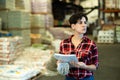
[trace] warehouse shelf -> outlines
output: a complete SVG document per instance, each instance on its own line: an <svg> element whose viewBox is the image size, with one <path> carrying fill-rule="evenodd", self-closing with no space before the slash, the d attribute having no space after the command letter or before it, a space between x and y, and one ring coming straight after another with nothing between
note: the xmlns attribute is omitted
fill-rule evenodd
<svg viewBox="0 0 120 80"><path fill-rule="evenodd" d="M102 11L106 13L116 13L120 12L120 9L99 9Z"/></svg>

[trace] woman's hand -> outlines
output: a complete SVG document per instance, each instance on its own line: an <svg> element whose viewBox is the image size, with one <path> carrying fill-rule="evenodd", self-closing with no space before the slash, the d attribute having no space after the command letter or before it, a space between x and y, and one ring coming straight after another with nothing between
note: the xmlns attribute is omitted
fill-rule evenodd
<svg viewBox="0 0 120 80"><path fill-rule="evenodd" d="M87 65L83 62L77 62L71 61L70 63L72 66L84 69L94 71L96 70L96 66L94 64L88 65Z"/></svg>
<svg viewBox="0 0 120 80"><path fill-rule="evenodd" d="M59 60L58 60L56 64L58 65L59 63L63 63L63 61Z"/></svg>
<svg viewBox="0 0 120 80"><path fill-rule="evenodd" d="M86 68L87 65L85 63L81 62L77 62L71 61L70 64L75 67L82 68Z"/></svg>

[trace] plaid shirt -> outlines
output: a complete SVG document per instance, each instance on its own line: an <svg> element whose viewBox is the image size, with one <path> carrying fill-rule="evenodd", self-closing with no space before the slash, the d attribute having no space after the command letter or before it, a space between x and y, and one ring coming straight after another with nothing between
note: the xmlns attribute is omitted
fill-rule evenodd
<svg viewBox="0 0 120 80"><path fill-rule="evenodd" d="M76 49L71 40L73 36L73 34L70 38L63 40L60 44L60 54L66 54L64 55L71 54L76 54L76 55L78 59L78 60L83 62L87 65L91 65L92 64L96 65L97 68L98 66L98 51L95 43L91 40L85 36L83 37L82 41L77 47ZM70 71L68 75L67 76L73 77L77 79L78 80L85 77L92 75L93 75L93 72L91 71L85 70L87 69L75 68L76 67L72 68L74 67L70 68Z"/></svg>

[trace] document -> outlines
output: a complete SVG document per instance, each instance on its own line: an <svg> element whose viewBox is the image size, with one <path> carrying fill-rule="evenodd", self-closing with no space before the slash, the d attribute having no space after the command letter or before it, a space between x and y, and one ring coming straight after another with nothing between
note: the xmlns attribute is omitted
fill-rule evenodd
<svg viewBox="0 0 120 80"><path fill-rule="evenodd" d="M69 54L67 55L55 53L54 56L57 60L60 60L64 62L68 62L73 61L78 62L78 60L76 56L77 55L71 54Z"/></svg>

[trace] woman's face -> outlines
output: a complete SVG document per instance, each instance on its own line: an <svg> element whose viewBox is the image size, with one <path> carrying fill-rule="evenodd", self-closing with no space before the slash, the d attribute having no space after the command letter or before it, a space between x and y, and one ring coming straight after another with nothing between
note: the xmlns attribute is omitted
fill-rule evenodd
<svg viewBox="0 0 120 80"><path fill-rule="evenodd" d="M82 17L82 19L77 21L77 23L76 24L72 24L72 29L76 30L74 31L80 34L82 34L86 33L87 27L87 22L85 17Z"/></svg>

